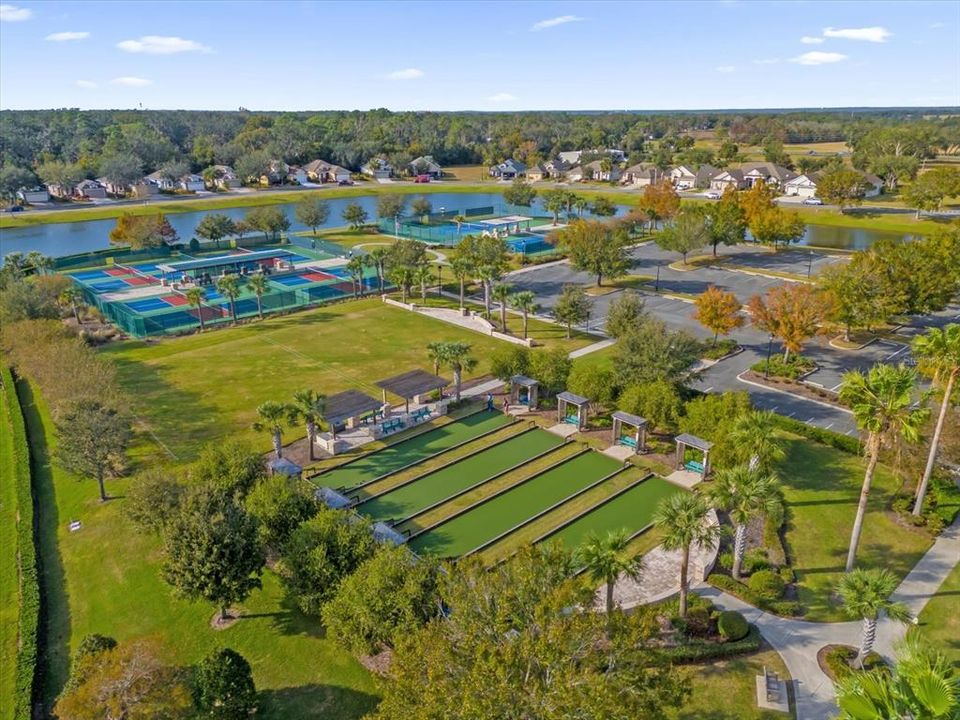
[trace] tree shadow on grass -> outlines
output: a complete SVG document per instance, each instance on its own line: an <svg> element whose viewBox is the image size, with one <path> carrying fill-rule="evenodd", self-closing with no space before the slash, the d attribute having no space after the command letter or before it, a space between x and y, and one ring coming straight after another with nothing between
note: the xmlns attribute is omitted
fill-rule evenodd
<svg viewBox="0 0 960 720"><path fill-rule="evenodd" d="M257 693L260 705L257 715L258 720L279 720L315 718L319 720L334 718L341 720L351 720L359 718L374 710L379 702L379 698L371 694L340 686L317 684L307 684L302 686L264 690Z"/></svg>

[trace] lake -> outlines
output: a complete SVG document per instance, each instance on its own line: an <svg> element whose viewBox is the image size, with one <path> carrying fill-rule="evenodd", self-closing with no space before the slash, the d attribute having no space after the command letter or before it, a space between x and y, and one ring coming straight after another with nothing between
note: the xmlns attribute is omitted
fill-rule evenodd
<svg viewBox="0 0 960 720"><path fill-rule="evenodd" d="M47 224L0 230L0 257L12 252L38 251L52 257L91 251L109 247L109 233L116 223L115 218L80 222ZM853 228L810 225L800 243L840 249L862 249L883 238L888 238L899 241L909 237L902 234ZM530 213L531 209L506 206L500 193L441 193L428 194L435 211L493 206L498 212ZM189 241L200 220L209 213L223 213L236 220L241 219L249 208L235 207L225 209L200 211L166 215L169 221L184 242ZM330 216L323 228L341 227L346 225L341 216L344 209L349 203L360 203L372 219L376 217L377 195L352 198L329 198ZM294 217L294 202L276 206L283 210L291 222L291 231L308 230ZM536 215L549 215L537 200L532 210ZM626 212L627 206L618 206L618 215ZM414 196L405 196L411 201Z"/></svg>

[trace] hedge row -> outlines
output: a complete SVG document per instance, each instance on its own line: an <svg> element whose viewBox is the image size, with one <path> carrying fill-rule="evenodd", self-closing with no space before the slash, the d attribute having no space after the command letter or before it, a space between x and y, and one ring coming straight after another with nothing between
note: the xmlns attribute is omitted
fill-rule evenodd
<svg viewBox="0 0 960 720"><path fill-rule="evenodd" d="M759 650L761 643L761 636L759 630L751 624L748 634L740 640L720 643L714 642L691 643L663 649L661 653L665 658L676 663L689 663L738 655Z"/></svg>
<svg viewBox="0 0 960 720"><path fill-rule="evenodd" d="M804 423L798 420L775 414L773 418L775 424L785 430L851 454L860 454L860 443L858 437L845 435Z"/></svg>
<svg viewBox="0 0 960 720"><path fill-rule="evenodd" d="M712 585L731 594L748 603L763 610L780 616L793 617L801 615L803 611L803 607L799 602L790 600L769 600L762 597L746 585L729 576L718 573L712 573L708 578L708 582Z"/></svg>
<svg viewBox="0 0 960 720"><path fill-rule="evenodd" d="M0 379L9 409L9 423L12 440L17 510L17 541L19 580L19 643L16 664L16 679L14 705L14 717L18 720L26 720L32 716L32 708L35 695L35 682L38 657L38 634L40 607L40 594L35 542L33 501L29 449L24 421L12 373L8 367L0 365Z"/></svg>

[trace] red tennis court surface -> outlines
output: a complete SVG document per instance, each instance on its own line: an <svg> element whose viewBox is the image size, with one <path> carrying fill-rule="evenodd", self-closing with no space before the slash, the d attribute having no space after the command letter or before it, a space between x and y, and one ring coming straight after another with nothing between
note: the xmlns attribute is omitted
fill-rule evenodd
<svg viewBox="0 0 960 720"><path fill-rule="evenodd" d="M107 268L104 272L110 276L119 277L124 277L132 274L129 270L117 268Z"/></svg>
<svg viewBox="0 0 960 720"><path fill-rule="evenodd" d="M128 285L137 286L141 286L153 284L158 281L154 280L155 279L138 276L133 276L129 277L124 277L123 279Z"/></svg>
<svg viewBox="0 0 960 720"><path fill-rule="evenodd" d="M313 272L309 273L306 273L301 276L312 282L321 282L333 279L336 279L336 276L325 273L319 272Z"/></svg>
<svg viewBox="0 0 960 720"><path fill-rule="evenodd" d="M189 300L185 297L180 295L169 295L162 298L162 299L169 304L173 306L181 306L189 304Z"/></svg>

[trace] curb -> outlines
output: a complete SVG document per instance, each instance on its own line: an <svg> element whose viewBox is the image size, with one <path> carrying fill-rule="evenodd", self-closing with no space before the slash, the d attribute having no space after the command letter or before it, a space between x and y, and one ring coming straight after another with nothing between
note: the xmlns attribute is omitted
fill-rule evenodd
<svg viewBox="0 0 960 720"><path fill-rule="evenodd" d="M752 386L790 396L794 398L810 402L851 415L854 415L851 410L832 404L793 393L783 389L770 387L770 386L744 379L742 376L746 371L735 376L738 381Z"/></svg>

